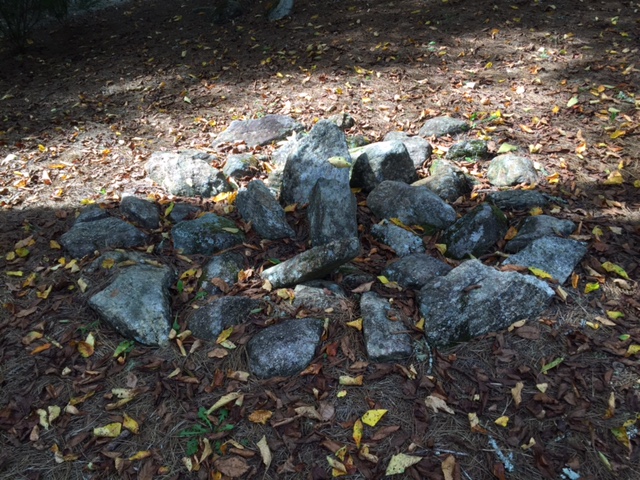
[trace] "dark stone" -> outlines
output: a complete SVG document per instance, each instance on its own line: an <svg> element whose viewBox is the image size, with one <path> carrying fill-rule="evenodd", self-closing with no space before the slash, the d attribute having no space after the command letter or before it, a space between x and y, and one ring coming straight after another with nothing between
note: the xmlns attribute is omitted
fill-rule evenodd
<svg viewBox="0 0 640 480"><path fill-rule="evenodd" d="M307 214L309 221L311 242L313 246L320 246L338 240L358 236L358 228L356 216L357 206L355 197L348 186L339 181L328 179L319 179L311 193Z"/></svg>
<svg viewBox="0 0 640 480"><path fill-rule="evenodd" d="M175 249L180 251L184 254L202 254L209 255L236 245L240 243L244 240L244 235L231 220L216 215L211 213L207 213L197 219L182 221L174 226L171 232Z"/></svg>
<svg viewBox="0 0 640 480"><path fill-rule="evenodd" d="M424 244L421 237L412 232L391 223L385 219L378 224L373 225L371 232L372 236L386 245L392 248L399 257L403 257L417 253L423 253L425 250Z"/></svg>
<svg viewBox="0 0 640 480"><path fill-rule="evenodd" d="M404 288L420 289L435 277L445 275L452 270L451 266L426 254L420 253L407 256L396 261L390 264L382 271L382 275Z"/></svg>
<svg viewBox="0 0 640 480"><path fill-rule="evenodd" d="M386 180L391 180L409 183L417 180L417 176L413 162L404 144L398 141L378 142L362 147L350 151L353 162L353 167L351 175L351 186L356 187L361 187L366 191L371 191L380 183Z"/></svg>
<svg viewBox="0 0 640 480"><path fill-rule="evenodd" d="M140 227L148 229L157 229L160 225L160 216L156 204L149 201L132 196L125 196L120 203L120 210L127 219L139 225Z"/></svg>
<svg viewBox="0 0 640 480"><path fill-rule="evenodd" d="M87 220L79 222L77 221L70 230L61 236L60 243L73 257L78 258L93 254L95 250L111 248L128 248L137 247L145 244L148 239L147 235L130 224L117 218L111 217L107 217L91 221Z"/></svg>
<svg viewBox="0 0 640 480"><path fill-rule="evenodd" d="M569 220L563 220L553 217L545 215L529 216L524 222L517 235L510 241L506 244L505 251L509 253L516 253L524 248L536 239L548 236L557 236L564 237L573 233L576 227L575 223Z"/></svg>
<svg viewBox="0 0 640 480"><path fill-rule="evenodd" d="M427 120L419 132L419 136L426 138L433 137L440 137L448 135L453 135L464 132L470 129L470 127L466 121L445 116L437 117Z"/></svg>
<svg viewBox="0 0 640 480"><path fill-rule="evenodd" d="M220 298L208 303L193 311L188 321L188 327L192 331L193 335L201 339L211 341L216 341L222 331L228 328L242 323L248 320L254 310L261 308L262 302L258 300L245 297L235 296L229 296Z"/></svg>
<svg viewBox="0 0 640 480"><path fill-rule="evenodd" d="M304 130L304 126L288 116L270 114L258 119L242 121L238 120L232 121L229 127L218 135L213 143L214 147L226 142L240 142L244 141L249 147L268 145L275 141L282 140L294 132L299 132Z"/></svg>
<svg viewBox="0 0 640 480"><path fill-rule="evenodd" d="M450 226L443 234L443 240L447 245L446 255L456 259L461 259L469 255L478 256L484 253L504 237L508 229L508 223L506 217L497 207L487 204L481 204Z"/></svg>
<svg viewBox="0 0 640 480"><path fill-rule="evenodd" d="M263 238L273 240L292 237L296 235L291 226L287 223L285 211L272 194L268 187L261 180L253 180L247 186L247 188L239 191L236 201L236 205L240 214L244 220L251 223L254 230Z"/></svg>
<svg viewBox="0 0 640 480"><path fill-rule="evenodd" d="M363 330L368 357L372 362L392 362L405 359L411 356L413 351L411 345L411 337L406 333L407 328L401 320L401 313L391 307L388 301L373 292L366 292L361 296L360 308L363 321Z"/></svg>

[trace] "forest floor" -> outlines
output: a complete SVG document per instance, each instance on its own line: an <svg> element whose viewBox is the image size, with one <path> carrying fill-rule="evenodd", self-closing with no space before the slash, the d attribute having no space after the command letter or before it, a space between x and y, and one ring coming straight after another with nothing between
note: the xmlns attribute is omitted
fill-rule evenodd
<svg viewBox="0 0 640 480"><path fill-rule="evenodd" d="M197 8L209 6L206 0L133 1L73 19L68 25L41 28L24 54L0 50L0 436L0 478L23 479L138 478L313 478L383 478L391 460L405 453L408 467L395 478L462 479L633 479L640 468L638 421L640 417L640 305L638 293L640 246L640 6L637 2L444 0L298 1L293 17L273 24L266 21L267 4L256 1L248 13L226 25L213 25ZM143 164L154 151L190 148L210 150L211 139L234 119L251 119L270 113L289 114L308 126L339 111L351 114L357 122L349 134L362 134L375 142L394 129L416 134L426 118L445 114L468 119L475 126L469 136L487 139L494 154L506 142L537 162L543 177L537 188L568 201L548 213L577 222L576 237L589 242L588 254L542 319L433 353L433 361L388 365L367 364L361 333L343 324L333 325L311 370L304 375L261 381L246 376L245 344L263 323L250 322L230 336L238 348L229 352L184 335L164 350L127 345L86 306L78 281L90 258L73 263L56 244L82 205L97 203L112 209L125 192L148 196L166 208L175 200L145 178ZM376 273L393 255L366 235L361 265ZM172 301L181 332L196 291L175 288ZM255 240L246 264L257 272L279 250ZM410 292L391 292L379 283L372 288L415 315L415 300ZM371 408L388 410L376 426L365 426L362 440L357 440L358 419ZM257 275L242 282L236 293L286 300L262 290ZM305 249L304 208L290 215L300 240L287 250ZM180 272L199 267L206 258L165 258ZM240 392L242 399L206 415L205 411L225 395ZM117 439L94 434L94 428L126 424ZM456 206L462 213L483 199L481 188ZM424 400L442 399L453 413L431 409ZM444 153L453 139L438 139L433 159ZM344 375L363 378L360 387L339 384ZM462 165L484 182L481 164ZM219 208L210 198L195 202L207 210ZM370 222L367 207L360 207L359 219ZM434 256L437 238L424 238Z"/></svg>

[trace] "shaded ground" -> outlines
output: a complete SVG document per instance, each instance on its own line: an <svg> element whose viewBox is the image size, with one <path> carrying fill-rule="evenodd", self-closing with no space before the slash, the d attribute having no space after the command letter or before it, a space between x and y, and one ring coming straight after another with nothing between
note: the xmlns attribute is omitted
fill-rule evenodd
<svg viewBox="0 0 640 480"><path fill-rule="evenodd" d="M640 379L633 345L640 344L638 278L640 149L638 139L638 6L630 2L497 2L481 1L303 2L292 19L270 26L263 20L267 5L260 3L233 24L218 27L194 10L208 2L134 2L100 12L64 27L41 30L25 56L2 52L0 75L0 230L2 285L0 368L0 477L10 478L218 478L215 472L248 466L247 478L330 478L328 457L345 445L354 467L347 467L352 478L382 478L392 454L407 453L423 459L397 478L447 478L442 466L456 459L451 478L559 478L567 467L585 479L634 479L639 465L636 415L640 412ZM119 361L112 355L123 339L100 323L77 292L82 269L55 268L63 254L53 243L71 224L76 207L92 201L115 207L123 191L149 195L165 206L172 200L144 178L143 163L154 150L192 147L207 149L213 136L232 120L274 113L291 114L306 125L343 110L358 121L352 131L376 140L396 128L416 133L426 118L440 114L463 116L476 123L471 135L489 139L494 151L507 141L536 160L547 177L539 187L569 202L553 215L574 220L590 248L564 303L559 298L541 321L434 353L433 363L416 358L402 366L366 364L360 333L336 319L314 364L322 367L317 373L265 382L238 380L233 373L246 369L243 345L269 318L257 317L231 335L238 348L222 359L209 358L215 347L189 338L162 351L137 346ZM258 270L272 257L283 258L304 247L304 209L289 218L300 234L296 244L262 246L257 238L249 237L246 267ZM378 462L359 454L352 436L355 420L372 407L389 410L377 427L365 427L364 441ZM361 267L375 273L394 256L365 235ZM92 429L123 420L125 413L140 423L138 435L127 430L116 439L94 438ZM372 288L403 306L410 327L418 320L413 295L376 285ZM197 410L211 407L223 394L244 392L244 403L203 418ZM174 292L174 308L183 331L196 292ZM295 408L304 406L336 410L327 422L296 415ZM443 397L456 414L436 413L423 403L429 394ZM64 410L47 431L39 422L38 410L58 406ZM256 275L241 283L235 293L265 296ZM113 388L136 389L136 399L117 408ZM266 472L256 444L264 435L274 458ZM96 352L85 359L77 348L90 332L96 337ZM627 281L601 267L606 260L621 266L630 277ZM363 386L339 386L341 375L363 375ZM182 272L206 261L196 256L190 261L169 259ZM248 419L257 409L274 413L264 426ZM482 199L484 187L458 206L460 212ZM360 207L359 218L367 226L372 220L366 207ZM481 425L472 430L468 413L476 413ZM541 370L559 357L565 360L544 374ZM482 179L482 167L470 163L467 168ZM599 290L585 295L586 283L599 284ZM25 258L9 255L23 247L30 251ZM202 205L211 211L224 207L207 200ZM425 238L433 256L438 238ZM493 423L501 416L510 417L506 428ZM435 142L441 155L452 141ZM512 390L523 384L519 406ZM203 459L207 441L214 452Z"/></svg>

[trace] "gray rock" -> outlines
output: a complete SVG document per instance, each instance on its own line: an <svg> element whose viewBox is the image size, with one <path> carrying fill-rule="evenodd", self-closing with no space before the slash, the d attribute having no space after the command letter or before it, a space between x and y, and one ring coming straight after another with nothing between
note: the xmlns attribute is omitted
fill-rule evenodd
<svg viewBox="0 0 640 480"><path fill-rule="evenodd" d="M347 310L348 306L345 296L338 285L332 284L338 289L338 293L325 287L306 284L304 285L297 285L294 290L294 295L293 306L297 308L302 307L312 310L316 310L320 311L324 314L326 310L333 309L333 313L343 312Z"/></svg>
<svg viewBox="0 0 640 480"><path fill-rule="evenodd" d="M355 121L351 115L345 112L331 116L328 120L334 123L342 130L347 130L355 126Z"/></svg>
<svg viewBox="0 0 640 480"><path fill-rule="evenodd" d="M169 152L154 152L145 165L145 169L149 177L173 195L188 197L199 196L208 197L232 190L223 173L209 164L215 158L203 152L189 150L175 153Z"/></svg>
<svg viewBox="0 0 640 480"><path fill-rule="evenodd" d="M286 140L278 143L279 147L273 152L271 157L271 161L276 168L276 170L282 172L286 163L287 159L292 152L294 152L297 147L298 143L304 136L299 136L294 133L293 135Z"/></svg>
<svg viewBox="0 0 640 480"><path fill-rule="evenodd" d="M296 235L291 226L287 223L285 211L272 194L268 187L260 180L253 180L248 185L246 189L241 189L238 193L236 201L236 205L240 214L244 220L251 223L254 230L263 238L273 240L292 237Z"/></svg>
<svg viewBox="0 0 640 480"><path fill-rule="evenodd" d="M587 245L583 242L556 237L544 237L535 240L522 250L516 254L511 256L503 262L503 265L518 265L540 269L551 275L556 280L561 284L565 282L587 251Z"/></svg>
<svg viewBox="0 0 640 480"><path fill-rule="evenodd" d="M143 228L150 229L157 229L160 225L160 216L156 204L146 200L132 196L125 196L120 203L120 210L127 219L137 224Z"/></svg>
<svg viewBox="0 0 640 480"><path fill-rule="evenodd" d="M488 194L487 199L501 209L510 211L517 210L528 210L534 207L544 207L550 204L551 198L547 195L535 190L506 190L504 191L492 192Z"/></svg>
<svg viewBox="0 0 640 480"><path fill-rule="evenodd" d="M433 137L440 137L448 135L453 135L464 132L470 129L470 127L466 121L445 116L437 117L427 120L419 132L419 136L426 138Z"/></svg>
<svg viewBox="0 0 640 480"><path fill-rule="evenodd" d="M300 139L287 158L283 173L281 196L281 202L285 204L297 203L302 204L308 203L311 191L320 178L333 179L347 185L349 184L349 169L335 167L327 159L334 157L343 157L350 162L350 158L344 134L335 124L327 120L321 120L313 128L307 136Z"/></svg>
<svg viewBox="0 0 640 480"><path fill-rule="evenodd" d="M240 253L227 252L214 256L203 268L203 275L202 273L200 288L209 294L216 295L223 293L212 281L215 279L219 279L225 282L228 287L232 287L238 280L238 275L243 265L243 257Z"/></svg>
<svg viewBox="0 0 640 480"><path fill-rule="evenodd" d="M526 319L534 319L546 308L555 292L543 281L529 275L522 275L516 272L502 272L484 265L479 260L470 260L463 263L444 276L434 278L421 289L418 296L420 312L425 319L425 334L430 341L437 346L445 346L455 342L465 341L473 337L500 330L519 320Z"/></svg>
<svg viewBox="0 0 640 480"><path fill-rule="evenodd" d="M275 141L282 140L294 132L299 132L304 130L304 126L289 116L269 114L263 117L258 119L242 121L238 120L232 121L228 128L219 134L213 142L214 147L226 142L240 142L244 141L249 147L268 145Z"/></svg>
<svg viewBox="0 0 640 480"><path fill-rule="evenodd" d="M491 160L487 172L487 177L491 184L495 186L511 186L523 183L529 184L533 184L537 182L538 176L532 161L528 158L510 154L504 154L498 156Z"/></svg>
<svg viewBox="0 0 640 480"><path fill-rule="evenodd" d="M279 0L277 6L269 13L268 18L271 21L277 21L282 19L292 14L294 5L294 0Z"/></svg>
<svg viewBox="0 0 640 480"><path fill-rule="evenodd" d="M351 238L336 241L319 247L314 247L288 260L263 271L261 275L263 279L268 280L274 288L294 285L308 281L321 278L332 272L341 265L350 261L360 253L360 245L357 238Z"/></svg>
<svg viewBox="0 0 640 480"><path fill-rule="evenodd" d="M426 187L444 200L452 202L456 200L460 197L471 192L471 187L467 178L463 171L456 166L446 161L439 160L434 162L430 169L431 176L414 182L411 186L422 186Z"/></svg>
<svg viewBox="0 0 640 480"><path fill-rule="evenodd" d="M195 336L201 339L211 341L216 341L222 331L228 328L242 323L248 320L253 311L261 308L262 302L258 300L245 297L235 296L229 296L220 298L208 303L193 311L189 318L188 323L189 328Z"/></svg>
<svg viewBox="0 0 640 480"><path fill-rule="evenodd" d="M110 217L109 213L98 205L92 204L80 210L75 223L91 222Z"/></svg>
<svg viewBox="0 0 640 480"><path fill-rule="evenodd" d="M410 255L400 259L390 264L382 271L382 275L404 288L420 289L435 277L445 275L452 270L451 266L426 254L419 253Z"/></svg>
<svg viewBox="0 0 640 480"><path fill-rule="evenodd" d="M432 156L433 149L430 143L422 137L418 136L410 136L406 133L401 131L393 131L386 134L383 141L401 141L405 146L413 163L414 168L418 169Z"/></svg>
<svg viewBox="0 0 640 480"><path fill-rule="evenodd" d="M178 223L186 219L200 210L197 206L186 203L176 203L171 211L167 217L174 223Z"/></svg>
<svg viewBox="0 0 640 480"><path fill-rule="evenodd" d="M217 252L231 247L240 243L244 240L244 235L237 227L233 221L223 218L211 213L206 213L200 218L193 220L186 220L179 223L174 226L171 233L175 249L180 251L184 254L201 254L210 255Z"/></svg>
<svg viewBox="0 0 640 480"><path fill-rule="evenodd" d="M229 155L222 170L223 174L227 177L240 178L250 175L255 172L258 166L258 159L252 154L245 153L243 154L235 154Z"/></svg>
<svg viewBox="0 0 640 480"><path fill-rule="evenodd" d="M457 160L463 160L467 159L474 161L487 158L488 156L488 149L487 142L483 140L466 140L456 143L451 146L446 155L446 159Z"/></svg>
<svg viewBox="0 0 640 480"><path fill-rule="evenodd" d="M373 225L371 232L372 236L386 245L392 248L399 257L403 257L417 253L423 253L425 250L424 244L421 237L384 219L378 224Z"/></svg>
<svg viewBox="0 0 640 480"><path fill-rule="evenodd" d="M355 135L351 135L347 137L347 142L349 149L365 146L371 143L369 138L361 134L357 134Z"/></svg>
<svg viewBox="0 0 640 480"><path fill-rule="evenodd" d="M363 330L366 348L369 359L374 362L391 362L405 359L412 355L411 337L406 332L407 328L400 319L401 314L390 306L388 300L382 298L373 292L366 292L361 296L360 307L363 323ZM390 317L396 318L395 322Z"/></svg>
<svg viewBox="0 0 640 480"><path fill-rule="evenodd" d="M277 376L290 376L298 373L308 366L315 356L316 350L319 346L323 330L323 321L319 319L305 318L288 320L276 325L268 327L255 335L249 342L247 346L250 370L259 378L269 378Z"/></svg>
<svg viewBox="0 0 640 480"><path fill-rule="evenodd" d="M353 168L351 174L351 186L356 187L361 187L366 191L371 191L379 184L386 180L391 180L409 183L417 180L417 176L413 162L404 144L399 141L390 141L388 142L378 142L362 147L350 150L353 161Z"/></svg>
<svg viewBox="0 0 640 480"><path fill-rule="evenodd" d="M93 254L95 250L110 248L130 248L144 245L148 240L147 235L130 224L120 219L113 217L107 217L91 221L87 220L76 222L70 230L61 236L60 243L74 258L79 258Z"/></svg>
<svg viewBox="0 0 640 480"><path fill-rule="evenodd" d="M534 240L547 236L557 236L564 237L573 233L576 228L575 223L569 220L564 220L545 215L529 216L524 222L517 235L510 241L506 244L505 251L509 253L515 253L523 249Z"/></svg>
<svg viewBox="0 0 640 480"><path fill-rule="evenodd" d="M447 244L446 255L456 259L461 259L469 255L478 256L484 253L504 237L508 229L508 223L506 217L497 207L487 204L480 204L470 212L458 220L443 233L443 242Z"/></svg>
<svg viewBox="0 0 640 480"><path fill-rule="evenodd" d="M381 219L397 218L403 223L408 226L418 225L426 229L429 234L433 230L443 229L454 223L456 219L456 214L452 207L447 204L439 197L427 188L422 186L414 187L402 182L386 181L376 187L367 197L367 205L376 216Z"/></svg>
<svg viewBox="0 0 640 480"><path fill-rule="evenodd" d="M376 281L377 277L372 274L361 270L353 264L348 263L339 267L337 270L337 274L342 278L341 285L348 290L352 290L363 284Z"/></svg>
<svg viewBox="0 0 640 480"><path fill-rule="evenodd" d="M158 267L150 265L134 265L121 270L113 282L107 288L89 298L89 305L100 314L103 319L124 336L149 346L164 346L168 344L172 318L171 314L169 289L174 279L174 273L167 267Z"/></svg>
<svg viewBox="0 0 640 480"><path fill-rule="evenodd" d="M356 199L348 186L342 182L329 179L319 179L312 190L307 211L310 229L311 242L313 246L320 246L338 240L358 236L358 228L356 215L357 207Z"/></svg>

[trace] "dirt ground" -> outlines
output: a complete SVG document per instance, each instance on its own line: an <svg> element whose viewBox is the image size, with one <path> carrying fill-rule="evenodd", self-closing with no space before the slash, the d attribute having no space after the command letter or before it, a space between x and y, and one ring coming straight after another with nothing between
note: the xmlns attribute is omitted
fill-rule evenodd
<svg viewBox="0 0 640 480"><path fill-rule="evenodd" d="M635 2L441 0L297 2L294 17L270 25L265 18L269 5L256 1L245 15L226 25L214 25L203 11L206 1L163 2L152 0L121 4L37 31L25 54L0 50L0 376L0 478L22 479L149 478L263 478L267 479L382 478L393 456L406 453L414 464L394 478L435 479L635 479L640 465L637 431L640 408L638 265L640 242L640 54L640 4ZM125 192L151 197L165 208L175 200L145 178L143 164L153 151L197 148L218 153L221 166L229 151L247 151L242 144L211 151L211 139L232 121L276 113L290 114L310 128L318 120L344 111L357 120L349 134L362 134L375 142L394 129L416 134L426 118L444 114L466 118L475 125L468 137L487 139L494 154L506 142L537 162L543 177L537 188L568 201L544 211L577 222L576 238L589 242L589 253L541 319L440 351L420 352L404 365L367 364L361 333L345 323L358 318L357 301L348 318L334 318L311 369L300 376L260 381L245 375L245 344L269 319L266 311L235 330L229 339L238 347L229 351L180 334L166 350L138 346L114 354L124 340L88 310L79 279L90 258L73 264L55 244L81 206L95 202L114 209ZM299 208L288 218L300 235L292 245L264 244L250 234L245 252L247 276L231 293L270 298L284 306L286 299L263 290L257 272L273 257L283 258L305 248L305 212ZM375 284L372 288L401 307L417 343L422 339L414 294ZM188 312L199 302L191 277L172 293L178 331L185 332ZM375 274L394 256L364 232L359 266ZM490 188L480 163L461 163L482 182L472 195L456 203L460 213L476 205ZM388 410L377 426L365 426L361 442L353 438L360 417L371 408ZM158 257L181 272L200 267L205 257ZM94 428L126 423L117 439L94 435ZM243 396L207 415L202 413L224 396L239 391ZM433 159L443 154L455 139L438 139ZM193 202L219 212L226 204L208 199ZM365 227L375 221L364 204L358 218ZM362 386L342 386L341 376L361 377ZM443 400L453 413L426 406L434 398ZM437 237L425 237L430 253L438 257ZM490 254L481 260L494 265L500 256ZM266 155L274 148L253 149Z"/></svg>

